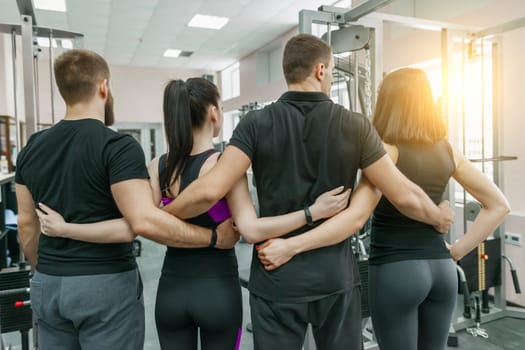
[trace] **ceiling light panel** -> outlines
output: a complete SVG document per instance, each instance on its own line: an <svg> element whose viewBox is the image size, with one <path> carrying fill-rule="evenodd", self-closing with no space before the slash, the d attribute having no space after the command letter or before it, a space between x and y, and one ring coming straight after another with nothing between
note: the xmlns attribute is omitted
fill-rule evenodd
<svg viewBox="0 0 525 350"><path fill-rule="evenodd" d="M230 18L224 17L220 17L200 14L196 14L190 21L187 26L193 27L211 29L218 30L225 26L228 22Z"/></svg>
<svg viewBox="0 0 525 350"><path fill-rule="evenodd" d="M180 53L181 55L181 50L175 49L167 49L164 53L163 57L168 57L172 58L179 57Z"/></svg>

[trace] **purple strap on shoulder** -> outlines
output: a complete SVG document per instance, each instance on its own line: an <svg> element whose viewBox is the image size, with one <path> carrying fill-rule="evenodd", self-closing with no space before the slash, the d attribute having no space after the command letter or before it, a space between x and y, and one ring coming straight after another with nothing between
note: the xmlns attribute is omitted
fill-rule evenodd
<svg viewBox="0 0 525 350"><path fill-rule="evenodd" d="M165 206L172 202L175 199L167 197L162 197L161 200L162 204Z"/></svg>
<svg viewBox="0 0 525 350"><path fill-rule="evenodd" d="M229 209L228 205L225 199L222 199L216 203L213 207L208 210L208 215L212 218L214 222L219 223L231 217L231 213Z"/></svg>

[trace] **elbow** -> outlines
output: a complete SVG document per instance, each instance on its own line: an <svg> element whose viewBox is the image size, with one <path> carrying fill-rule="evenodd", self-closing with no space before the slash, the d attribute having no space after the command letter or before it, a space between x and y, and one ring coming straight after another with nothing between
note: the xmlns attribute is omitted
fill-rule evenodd
<svg viewBox="0 0 525 350"><path fill-rule="evenodd" d="M131 231L127 237L129 240L129 242L133 241L137 235L146 237L150 236L153 232L154 227L148 217L144 216L139 217L141 218L136 218L128 221Z"/></svg>
<svg viewBox="0 0 525 350"><path fill-rule="evenodd" d="M370 216L364 215L361 216L357 218L359 219L355 220L355 231L353 232L357 232L363 229L363 228L367 222Z"/></svg>
<svg viewBox="0 0 525 350"><path fill-rule="evenodd" d="M242 233L242 231L240 231L242 236L244 240L245 241L250 244L255 244L259 242L260 241L257 236L257 235L252 234L248 233Z"/></svg>
<svg viewBox="0 0 525 350"><path fill-rule="evenodd" d="M253 226L246 223L241 223L243 222L237 223L236 221L235 225L237 230L242 236L244 240L245 241L250 244L255 244L259 242L261 240L254 227Z"/></svg>
<svg viewBox="0 0 525 350"><path fill-rule="evenodd" d="M125 243L132 243L135 239L138 236L132 231L130 231L123 237L122 242Z"/></svg>
<svg viewBox="0 0 525 350"><path fill-rule="evenodd" d="M224 197L226 193L225 193L215 186L201 186L203 192L196 196L198 198L202 198L205 202L210 204L210 206L214 204Z"/></svg>
<svg viewBox="0 0 525 350"><path fill-rule="evenodd" d="M503 221L506 216L511 212L511 208L510 205L507 200L504 197L499 200L495 200L490 202L485 203L481 203L482 207L485 208L490 211L502 221Z"/></svg>
<svg viewBox="0 0 525 350"><path fill-rule="evenodd" d="M511 209L510 205L506 200L499 205L498 205L496 209L499 215L501 216L502 220L511 213Z"/></svg>

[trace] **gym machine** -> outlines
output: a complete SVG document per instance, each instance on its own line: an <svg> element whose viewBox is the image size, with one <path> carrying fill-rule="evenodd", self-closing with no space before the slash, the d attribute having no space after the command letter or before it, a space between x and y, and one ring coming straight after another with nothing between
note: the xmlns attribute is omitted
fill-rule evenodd
<svg viewBox="0 0 525 350"><path fill-rule="evenodd" d="M49 39L49 60L52 122L55 122L54 100L53 43L60 42L65 39L71 40L74 47L82 47L83 34L57 29L37 26L32 0L17 0L17 4L20 15L20 24L8 24L0 23L0 33L11 35L11 45L15 126L16 130L16 142L15 155L23 147L21 135L24 135L24 141L28 139L37 129L40 123L38 112L39 108L39 85L38 60L42 50L37 41L36 37L43 37ZM22 350L29 350L29 330L33 327L33 349L37 349L36 326L33 322L29 298L29 283L31 276L31 268L25 264L24 253L20 249L20 261L17 266L0 270L0 349L4 350L6 345L1 334L16 331L21 331ZM21 62L23 69L23 87L19 92L17 68L17 63L20 50ZM21 130L21 120L17 106L21 95L23 99L25 110L24 114L25 130ZM10 173L10 181L15 176ZM1 213L0 217L3 219L5 214ZM18 45L21 41L21 51ZM2 181L8 181L4 177Z"/></svg>
<svg viewBox="0 0 525 350"><path fill-rule="evenodd" d="M465 154L476 154L469 160L491 178L498 187L503 191L503 163L516 160L515 156L502 155L503 128L500 107L502 102L500 76L502 64L501 55L501 38L496 35L525 26L525 17L493 27L468 33L457 49L461 56L462 66L460 70L465 75L469 64L475 62L474 69L480 78L479 95L474 103L480 107L478 113L481 120L473 121L467 116L465 105L473 103L462 96L459 102L461 108L455 125L450 125L453 129L462 131L457 133L457 143ZM480 326L484 323L506 317L525 319L525 309L507 306L506 295L507 275L505 266L508 264L515 292L520 295L521 291L517 272L512 261L506 253L505 244L505 227L502 223L485 242L458 262L464 271L468 290L464 294L463 300L458 300L457 317L453 325L454 330L466 329L467 333L489 339L490 334ZM467 230L469 223L474 220L481 210L481 205L470 197L463 191L462 205L463 213L463 233ZM458 203L457 194L452 185L450 191L449 198L457 199L451 203ZM451 229L449 241L454 242L459 236ZM486 128L493 128L490 135L485 132ZM489 294L489 288L493 288L493 294ZM473 139L478 142L466 142ZM452 44L446 48L451 50ZM447 61L445 56L442 61ZM449 107L449 113L453 111Z"/></svg>

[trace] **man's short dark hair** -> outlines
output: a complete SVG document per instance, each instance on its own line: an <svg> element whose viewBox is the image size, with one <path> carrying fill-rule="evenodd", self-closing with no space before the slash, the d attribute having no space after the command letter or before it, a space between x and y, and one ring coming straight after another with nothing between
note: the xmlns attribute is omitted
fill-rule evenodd
<svg viewBox="0 0 525 350"><path fill-rule="evenodd" d="M73 49L64 53L57 58L54 64L54 72L57 85L60 92L67 105L72 105L83 102L88 102L94 95L96 91L97 83L101 80L110 78L109 68L107 62L99 55L92 51L81 49Z"/></svg>
<svg viewBox="0 0 525 350"><path fill-rule="evenodd" d="M311 73L315 65L319 63L323 63L327 66L329 64L332 53L331 47L321 39L309 34L300 34L291 38L287 43L284 50L283 59L283 70L285 78L288 84L303 82Z"/></svg>

